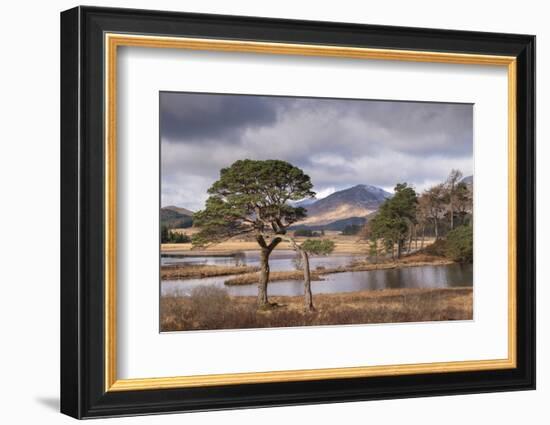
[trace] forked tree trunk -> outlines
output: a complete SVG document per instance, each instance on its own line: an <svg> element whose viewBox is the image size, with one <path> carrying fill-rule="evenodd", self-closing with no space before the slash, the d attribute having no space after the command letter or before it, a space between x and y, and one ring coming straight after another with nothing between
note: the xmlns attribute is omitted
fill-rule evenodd
<svg viewBox="0 0 550 425"><path fill-rule="evenodd" d="M265 241L264 237L262 235L258 235L256 239L261 248L260 255L260 273L258 287L257 308L265 308L271 305L268 300L267 289L269 280L270 269L269 264L269 257L274 248L283 240L278 237L274 238L269 245Z"/></svg>

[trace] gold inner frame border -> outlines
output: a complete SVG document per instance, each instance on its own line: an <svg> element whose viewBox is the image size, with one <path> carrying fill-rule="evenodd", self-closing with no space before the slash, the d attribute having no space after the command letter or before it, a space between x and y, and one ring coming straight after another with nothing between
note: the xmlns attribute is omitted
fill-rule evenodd
<svg viewBox="0 0 550 425"><path fill-rule="evenodd" d="M105 259L104 287L105 291L105 366L104 373L105 391L128 391L280 382L404 375L427 373L442 373L507 369L515 368L517 364L516 341L517 336L516 307L516 266L517 251L516 206L517 199L516 176L516 88L517 84L516 57L505 56L350 47L209 39L106 33L104 37L105 55L105 123L104 136L105 158ZM116 219L117 109L117 51L120 46L272 54L312 56L401 61L503 66L507 68L508 78L508 357L504 359L351 367L204 375L117 379L116 268L117 263L116 246Z"/></svg>

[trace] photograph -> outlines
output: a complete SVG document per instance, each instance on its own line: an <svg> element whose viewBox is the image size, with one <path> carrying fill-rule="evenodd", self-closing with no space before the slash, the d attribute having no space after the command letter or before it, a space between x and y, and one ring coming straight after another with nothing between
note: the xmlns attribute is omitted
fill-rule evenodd
<svg viewBox="0 0 550 425"><path fill-rule="evenodd" d="M200 330L269 328L306 326L473 320L473 104L176 92L160 92L160 332Z"/></svg>

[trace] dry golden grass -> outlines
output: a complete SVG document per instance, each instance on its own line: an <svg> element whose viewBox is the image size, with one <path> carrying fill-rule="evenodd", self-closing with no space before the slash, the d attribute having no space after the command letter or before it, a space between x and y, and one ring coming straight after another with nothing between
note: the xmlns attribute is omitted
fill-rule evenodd
<svg viewBox="0 0 550 425"><path fill-rule="evenodd" d="M339 232L327 232L324 237L319 239L329 239L335 242L334 254L367 254L369 249L367 241L359 240L358 236L350 236L340 235ZM195 249L194 252L207 254L216 253L230 253L242 251L257 251L259 248L257 242L251 239L234 238L229 240L203 248L199 250ZM161 252L165 253L176 252L185 252L190 251L194 248L191 243L186 243L182 244L161 244ZM276 250L294 250L289 242L283 241L276 248ZM176 231L190 235L197 231L192 229L176 229ZM294 239L300 244L307 239L306 237L298 237Z"/></svg>
<svg viewBox="0 0 550 425"><path fill-rule="evenodd" d="M270 297L270 302L275 304L272 309L257 311L255 297L230 297L223 289L206 287L189 297L170 296L161 298L161 331L168 331L259 328L326 325L416 322L430 321L471 320L473 316L473 305L472 288L420 289L392 289L347 293L314 295L315 312L303 312L303 297Z"/></svg>
<svg viewBox="0 0 550 425"><path fill-rule="evenodd" d="M205 254L215 254L232 253L244 251L257 251L259 248L257 242L251 239L234 238L229 240L200 249L193 249L192 243L174 244L161 244L161 252L165 253L186 252L192 251L198 255ZM331 239L335 244L334 254L347 254L368 255L369 251L369 245L368 241L362 240L357 236L353 235L342 235L336 231L326 231L324 236L319 239ZM276 250L293 250L292 246L287 242L283 240L276 248ZM197 231L194 227L190 229L174 229L177 231L191 236L191 235ZM426 247L430 245L435 241L431 238L426 238L424 245ZM294 239L299 243L312 238L298 237ZM417 246L420 247L420 241Z"/></svg>
<svg viewBox="0 0 550 425"><path fill-rule="evenodd" d="M410 267L432 265L445 265L452 264L455 262L447 258L423 253L415 253L408 255L403 255L399 260L383 259L374 264L365 260L361 261L355 261L351 266L351 270L343 270L346 271L354 271L371 270L402 267Z"/></svg>
<svg viewBox="0 0 550 425"><path fill-rule="evenodd" d="M293 271L278 271L270 272L269 277L270 282L276 281L291 280L302 280L304 276L303 271L299 270L295 270ZM241 275L234 278L228 279L224 283L225 285L234 286L256 284L259 282L259 273L247 273ZM320 272L314 271L310 271L311 281L322 280Z"/></svg>
<svg viewBox="0 0 550 425"><path fill-rule="evenodd" d="M170 265L161 267L161 279L165 280L174 279L201 278L219 276L224 276L238 274L252 273L258 271L258 267L248 266L227 266L205 265Z"/></svg>
<svg viewBox="0 0 550 425"><path fill-rule="evenodd" d="M419 264L423 263L432 264L449 264L453 263L453 261L441 256L432 255L424 253L415 253L410 255L406 255L399 259L398 263L403 264Z"/></svg>

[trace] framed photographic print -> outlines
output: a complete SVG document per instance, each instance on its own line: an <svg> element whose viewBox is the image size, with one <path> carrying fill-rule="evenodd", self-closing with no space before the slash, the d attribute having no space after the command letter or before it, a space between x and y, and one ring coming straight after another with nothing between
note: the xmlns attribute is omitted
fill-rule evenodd
<svg viewBox="0 0 550 425"><path fill-rule="evenodd" d="M78 7L61 13L61 161L62 165L61 412L79 418L532 389L535 385L535 269L534 36L121 9Z"/></svg>

